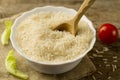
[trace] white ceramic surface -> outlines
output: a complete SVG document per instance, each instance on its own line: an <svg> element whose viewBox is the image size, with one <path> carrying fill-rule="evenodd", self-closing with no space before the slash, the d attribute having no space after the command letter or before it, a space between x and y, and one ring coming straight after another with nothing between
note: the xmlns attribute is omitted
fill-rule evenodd
<svg viewBox="0 0 120 80"><path fill-rule="evenodd" d="M41 11L46 11L44 12L49 11L56 11L54 12L62 11L67 12L67 13L75 15L76 13L77 12L73 9L62 7L50 6L47 6L43 7L38 7L30 11L28 11L24 13L19 17L16 19L12 27L11 32L10 40L11 40L13 48L23 57L30 63L31 67L32 67L38 71L43 73L54 74L58 74L66 72L72 69L78 64L79 64L79 63L84 56L92 49L96 40L96 32L92 23L86 16L83 16L82 19L87 23L88 23L89 26L94 33L94 37L91 42L90 45L89 49L85 51L85 52L81 54L76 58L72 60L63 62L61 63L52 64L41 62L42 61L37 62L33 60L32 60L28 57L24 55L23 51L21 50L17 44L15 37L16 33L16 27L18 27L19 23L25 19L26 17L31 15L32 14L37 13Z"/></svg>

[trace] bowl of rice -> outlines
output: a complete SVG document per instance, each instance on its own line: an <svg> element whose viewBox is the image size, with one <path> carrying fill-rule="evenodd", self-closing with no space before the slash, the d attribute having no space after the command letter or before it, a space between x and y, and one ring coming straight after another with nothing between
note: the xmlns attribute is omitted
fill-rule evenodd
<svg viewBox="0 0 120 80"><path fill-rule="evenodd" d="M52 30L55 26L68 20L73 18L75 16L74 15L78 12L73 9L68 8L64 7L48 6L44 6L46 7L38 7L32 10L28 11L24 13L16 19L12 27L11 32L10 40L11 40L13 48L24 58L29 62L31 67L38 71L42 73L53 74L58 74L66 72L72 69L79 64L79 63L82 59L93 47L96 40L96 32L92 23L85 15L83 15L80 21L79 20L77 35L75 36L65 31Z"/></svg>

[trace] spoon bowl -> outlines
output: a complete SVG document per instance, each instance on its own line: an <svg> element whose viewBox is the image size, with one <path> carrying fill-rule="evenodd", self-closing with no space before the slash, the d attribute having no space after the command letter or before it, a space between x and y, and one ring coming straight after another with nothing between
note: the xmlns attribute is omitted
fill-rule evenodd
<svg viewBox="0 0 120 80"><path fill-rule="evenodd" d="M83 4L82 4L74 18L65 22L60 24L53 29L53 30L66 31L70 32L71 34L76 35L77 30L78 26L78 23L81 18L83 15L88 9L95 1L96 0L84 0Z"/></svg>

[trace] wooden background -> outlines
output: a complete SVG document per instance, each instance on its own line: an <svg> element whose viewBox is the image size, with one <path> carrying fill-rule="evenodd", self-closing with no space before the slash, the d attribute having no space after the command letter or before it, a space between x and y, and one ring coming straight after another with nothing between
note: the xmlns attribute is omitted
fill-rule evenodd
<svg viewBox="0 0 120 80"><path fill-rule="evenodd" d="M92 60L95 65L97 69L97 70L93 75L86 77L80 80L120 80L120 0L96 0L96 1L92 7L87 11L85 15L92 21L96 29L97 32L98 28L98 27L104 23L110 23L115 24L119 31L119 38L116 43L110 45L106 45L99 41L97 37L97 39L96 43L93 49L90 53L89 56L91 60ZM76 11L79 7L82 1L83 0L0 0L0 18L3 18L11 16L18 13L26 11L39 6L51 5L64 6L76 9Z"/></svg>

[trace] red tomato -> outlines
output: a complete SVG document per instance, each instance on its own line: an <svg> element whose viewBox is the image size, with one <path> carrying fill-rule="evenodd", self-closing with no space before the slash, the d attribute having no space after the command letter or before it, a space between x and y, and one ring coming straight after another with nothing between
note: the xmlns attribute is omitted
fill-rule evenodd
<svg viewBox="0 0 120 80"><path fill-rule="evenodd" d="M98 32L98 36L101 41L107 44L110 44L116 41L118 37L118 30L117 29L114 25L107 23L105 24L104 24L99 28Z"/></svg>

